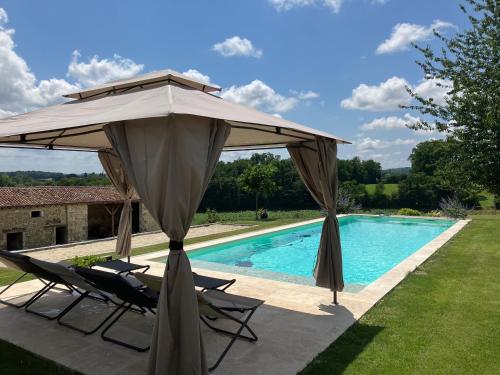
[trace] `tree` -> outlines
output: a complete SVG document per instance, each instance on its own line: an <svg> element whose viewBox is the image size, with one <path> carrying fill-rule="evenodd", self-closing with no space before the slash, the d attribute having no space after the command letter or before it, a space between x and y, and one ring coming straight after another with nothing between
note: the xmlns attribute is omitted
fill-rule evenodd
<svg viewBox="0 0 500 375"><path fill-rule="evenodd" d="M419 110L422 114L432 116L432 121L421 120L415 124L407 126L414 129L438 129L456 142L457 160L455 174L462 174L496 195L500 195L500 73L500 6L498 0L466 0L470 7L459 6L468 17L471 27L467 31L457 33L450 39L435 31L435 35L443 42L444 46L438 55L429 47L413 46L423 54L424 60L416 63L422 68L426 78L434 80L438 85L447 89L447 96L444 103L432 97L424 98L411 88L407 88L412 97L416 99L419 104L405 108Z"/></svg>
<svg viewBox="0 0 500 375"><path fill-rule="evenodd" d="M436 209L440 199L443 195L439 190L436 185L434 177L426 175L423 173L411 173L408 177L399 184L399 198L400 204L404 207L408 207L420 209Z"/></svg>
<svg viewBox="0 0 500 375"><path fill-rule="evenodd" d="M461 170L460 159L456 156L460 152L458 142L452 139L445 140L434 140L419 143L412 151L409 158L411 161L411 174L421 173L434 178L433 179L437 190L447 196L455 196L464 202L470 205L474 205L478 203L481 188L466 174L456 172Z"/></svg>
<svg viewBox="0 0 500 375"><path fill-rule="evenodd" d="M0 186L3 187L8 187L13 186L15 185L11 178L8 175L4 174L0 174Z"/></svg>
<svg viewBox="0 0 500 375"><path fill-rule="evenodd" d="M267 196L275 192L278 188L274 180L277 169L273 164L255 164L248 167L241 175L238 180L243 190L255 194L256 221L258 219L259 199L259 195Z"/></svg>

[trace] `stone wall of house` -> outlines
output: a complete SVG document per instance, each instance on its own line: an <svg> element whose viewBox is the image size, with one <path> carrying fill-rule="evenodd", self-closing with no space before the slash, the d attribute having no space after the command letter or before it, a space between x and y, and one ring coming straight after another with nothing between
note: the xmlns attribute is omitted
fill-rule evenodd
<svg viewBox="0 0 500 375"><path fill-rule="evenodd" d="M67 238L68 242L82 241L87 239L87 209L86 205L54 205L50 206L5 208L0 209L0 249L7 249L7 233L22 232L22 248L26 249L54 245L56 242L56 227L67 227ZM32 211L40 211L39 216L32 218Z"/></svg>
<svg viewBox="0 0 500 375"><path fill-rule="evenodd" d="M140 231L143 232L148 232L160 230L160 228L149 212L146 208L143 203L140 203Z"/></svg>
<svg viewBox="0 0 500 375"><path fill-rule="evenodd" d="M68 219L67 223L68 233L68 242L77 242L84 241L88 239L88 213L87 204L75 204L71 205L67 205L67 215Z"/></svg>

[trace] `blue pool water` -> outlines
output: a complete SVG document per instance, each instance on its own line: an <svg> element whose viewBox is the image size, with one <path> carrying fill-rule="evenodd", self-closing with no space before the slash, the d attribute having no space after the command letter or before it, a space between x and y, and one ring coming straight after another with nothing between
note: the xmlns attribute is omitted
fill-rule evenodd
<svg viewBox="0 0 500 375"><path fill-rule="evenodd" d="M410 219L383 217L357 216L349 216L339 218L344 269L344 277L347 288L358 289L372 282L451 226L455 222L450 220ZM200 249L187 253L194 267L205 268L306 284L314 284L312 272L320 238L322 223L316 223Z"/></svg>

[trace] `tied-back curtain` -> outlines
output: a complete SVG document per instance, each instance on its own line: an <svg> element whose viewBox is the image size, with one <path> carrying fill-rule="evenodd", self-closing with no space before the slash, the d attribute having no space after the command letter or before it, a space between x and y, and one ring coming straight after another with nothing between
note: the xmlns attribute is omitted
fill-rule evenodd
<svg viewBox="0 0 500 375"><path fill-rule="evenodd" d="M342 291L344 286L342 266L342 260L339 228L339 224L336 215L338 181L337 170L337 145L335 141L317 137L315 141L307 142L300 144L291 144L287 147L299 175L314 199L328 214L323 224L321 237L314 272L317 286L328 288L333 291Z"/></svg>
<svg viewBox="0 0 500 375"><path fill-rule="evenodd" d="M131 250L132 222L132 201L134 193L134 189L129 180L116 153L111 150L99 150L98 155L101 163L112 184L116 189L122 198L124 203L120 217L116 247L116 253L122 256L130 256Z"/></svg>
<svg viewBox="0 0 500 375"><path fill-rule="evenodd" d="M154 331L153 331L148 374L164 375L169 374L175 375L208 374L207 364L200 330L197 299L189 261L181 245L214 171L226 140L230 132L230 127L224 121L187 115L177 115L164 118L128 121L121 123L106 125L104 129L113 147L119 156L129 177L146 207L170 239L170 250L164 275Z"/></svg>

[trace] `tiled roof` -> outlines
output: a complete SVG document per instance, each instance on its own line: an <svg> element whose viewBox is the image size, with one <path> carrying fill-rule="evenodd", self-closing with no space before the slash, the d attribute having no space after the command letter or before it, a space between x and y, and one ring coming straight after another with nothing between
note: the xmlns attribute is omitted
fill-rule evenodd
<svg viewBox="0 0 500 375"><path fill-rule="evenodd" d="M122 199L114 187L102 186L46 186L42 187L0 187L0 208L13 207L23 207L65 204L95 204L118 203L122 201Z"/></svg>

